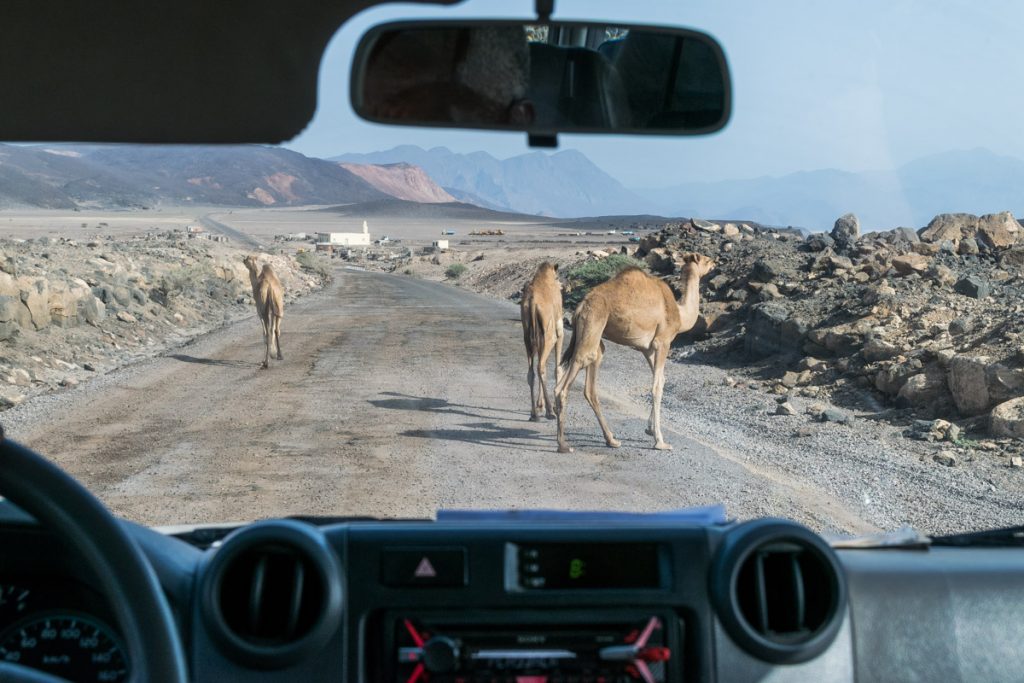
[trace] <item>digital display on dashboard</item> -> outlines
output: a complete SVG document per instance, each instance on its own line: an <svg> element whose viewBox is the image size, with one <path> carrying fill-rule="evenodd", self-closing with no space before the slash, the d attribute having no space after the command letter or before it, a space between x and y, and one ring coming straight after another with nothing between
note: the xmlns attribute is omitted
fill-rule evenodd
<svg viewBox="0 0 1024 683"><path fill-rule="evenodd" d="M658 545L653 543L537 543L517 545L517 572L519 588L527 589L616 589L659 588L662 584L660 575Z"/></svg>

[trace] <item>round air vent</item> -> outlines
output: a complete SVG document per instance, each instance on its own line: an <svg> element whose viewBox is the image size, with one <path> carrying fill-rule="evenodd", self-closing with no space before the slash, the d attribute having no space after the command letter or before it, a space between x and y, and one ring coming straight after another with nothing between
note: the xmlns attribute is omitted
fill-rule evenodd
<svg viewBox="0 0 1024 683"><path fill-rule="evenodd" d="M277 520L248 526L230 534L216 551L212 551L203 571L201 604L209 631L226 653L243 665L264 668L280 668L295 662L323 647L340 624L342 608L341 569L336 556L318 529L306 524L288 520Z"/></svg>
<svg viewBox="0 0 1024 683"><path fill-rule="evenodd" d="M846 588L841 567L832 549L818 536L806 528L787 521L766 519L740 525L726 532L712 567L711 594L718 614L725 628L739 646L760 659L774 663L796 663L809 660L823 652L833 641L841 625L846 607Z"/></svg>

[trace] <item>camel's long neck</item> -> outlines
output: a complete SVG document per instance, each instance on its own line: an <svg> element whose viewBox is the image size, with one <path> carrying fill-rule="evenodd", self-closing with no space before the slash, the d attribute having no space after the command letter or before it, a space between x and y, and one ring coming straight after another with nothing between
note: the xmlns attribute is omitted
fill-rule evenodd
<svg viewBox="0 0 1024 683"><path fill-rule="evenodd" d="M696 323L699 313L699 282L700 278L694 268L688 268L686 274L685 291L677 302L680 316L681 327L681 331L685 331L691 329Z"/></svg>
<svg viewBox="0 0 1024 683"><path fill-rule="evenodd" d="M258 290L259 286L257 272L255 268L246 264L249 274L252 288L255 295Z"/></svg>

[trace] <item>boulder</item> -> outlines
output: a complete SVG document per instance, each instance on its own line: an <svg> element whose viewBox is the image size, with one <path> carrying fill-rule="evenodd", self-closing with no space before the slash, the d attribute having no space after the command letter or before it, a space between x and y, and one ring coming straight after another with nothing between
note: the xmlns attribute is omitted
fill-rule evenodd
<svg viewBox="0 0 1024 683"><path fill-rule="evenodd" d="M1003 437L1024 438L1024 397L1009 400L999 404L992 409L990 420L990 430L994 436Z"/></svg>
<svg viewBox="0 0 1024 683"><path fill-rule="evenodd" d="M939 243L945 240L957 242L966 236L971 236L976 232L979 218L973 214L959 213L937 215L919 235L921 240L925 242Z"/></svg>
<svg viewBox="0 0 1024 683"><path fill-rule="evenodd" d="M949 392L946 381L946 373L937 367L932 367L923 372L910 376L900 389L897 395L897 400L903 404L914 408L931 407L949 400Z"/></svg>
<svg viewBox="0 0 1024 683"><path fill-rule="evenodd" d="M985 357L974 357L962 355L957 355L950 361L948 371L948 385L954 401L959 411L966 416L971 416L983 413L989 408L990 402L986 369L989 363L989 359Z"/></svg>
<svg viewBox="0 0 1024 683"><path fill-rule="evenodd" d="M96 325L105 319L106 315L106 306L100 299L95 296L90 295L80 299L78 305L80 318L89 324Z"/></svg>
<svg viewBox="0 0 1024 683"><path fill-rule="evenodd" d="M819 252L829 249L835 246L835 241L830 235L823 233L816 233L808 236L805 241L806 246L810 251Z"/></svg>
<svg viewBox="0 0 1024 683"><path fill-rule="evenodd" d="M853 213L848 213L837 219L831 232L830 235L839 248L848 248L857 240L860 235L860 226L858 218Z"/></svg>
<svg viewBox="0 0 1024 683"><path fill-rule="evenodd" d="M744 339L744 350L748 355L757 358L783 353L794 353L801 348L808 329L807 324L798 318L791 318L788 311L782 305L774 303L757 303L750 308L751 314Z"/></svg>
<svg viewBox="0 0 1024 683"><path fill-rule="evenodd" d="M775 279L779 276L779 271L777 267L764 259L760 259L754 263L750 275L750 279L755 281L767 283Z"/></svg>
<svg viewBox="0 0 1024 683"><path fill-rule="evenodd" d="M952 270L944 265L936 263L929 267L927 272L929 277L944 286L948 286L953 285L956 281L956 276Z"/></svg>
<svg viewBox="0 0 1024 683"><path fill-rule="evenodd" d="M722 233L725 237L729 237L736 236L740 234L740 230L735 224L727 223L722 228Z"/></svg>
<svg viewBox="0 0 1024 683"><path fill-rule="evenodd" d="M697 218L692 218L690 222L693 227L699 230L707 232L721 232L721 226L711 222Z"/></svg>
<svg viewBox="0 0 1024 683"><path fill-rule="evenodd" d="M1000 213L984 215L978 220L977 231L977 238L990 248L1002 249L1013 245L1016 241L1020 226L1009 211Z"/></svg>
<svg viewBox="0 0 1024 683"><path fill-rule="evenodd" d="M962 239L958 248L958 253L962 255L977 255L980 251L978 243L973 237L967 237Z"/></svg>
<svg viewBox="0 0 1024 683"><path fill-rule="evenodd" d="M891 231L893 241L901 242L916 243L920 241L918 234L913 228L905 227L899 227Z"/></svg>
<svg viewBox="0 0 1024 683"><path fill-rule="evenodd" d="M991 294L991 288L989 284L979 276L972 275L959 279L954 286L954 291L968 297L979 299L983 299L987 297Z"/></svg>
<svg viewBox="0 0 1024 683"><path fill-rule="evenodd" d="M1019 272L1024 271L1024 246L1009 248L1000 254L999 263L1001 268L1009 270L1014 270Z"/></svg>
<svg viewBox="0 0 1024 683"><path fill-rule="evenodd" d="M22 305L19 299L8 295L0 295L0 323L15 322L17 321L19 310Z"/></svg>
<svg viewBox="0 0 1024 683"><path fill-rule="evenodd" d="M893 258L891 264L894 270L901 276L905 276L927 270L929 263L929 259L925 256L914 252L899 256Z"/></svg>
<svg viewBox="0 0 1024 683"><path fill-rule="evenodd" d="M881 369L875 374L874 383L876 389L885 394L891 396L897 395L903 385L912 374L913 370L904 365L895 365Z"/></svg>
<svg viewBox="0 0 1024 683"><path fill-rule="evenodd" d="M900 349L895 345L882 339L874 338L866 343L860 351L865 360L872 362L891 359L899 355Z"/></svg>
<svg viewBox="0 0 1024 683"><path fill-rule="evenodd" d="M38 330L45 328L50 322L49 293L47 281L40 279L30 285L26 288L21 290L20 295L21 301L28 310L32 327Z"/></svg>

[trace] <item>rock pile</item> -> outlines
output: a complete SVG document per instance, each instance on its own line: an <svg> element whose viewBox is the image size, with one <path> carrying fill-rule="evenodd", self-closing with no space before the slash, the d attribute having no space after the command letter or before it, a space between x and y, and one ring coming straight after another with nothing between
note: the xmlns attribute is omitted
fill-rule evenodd
<svg viewBox="0 0 1024 683"><path fill-rule="evenodd" d="M183 239L180 234L164 233L123 240L108 238L80 242L49 237L26 240L0 240L0 409L21 403L30 393L75 385L85 378L203 332L252 310L251 285L241 259L243 252L221 244ZM261 258L272 263L293 298L321 285L316 277L302 270L291 257L264 254Z"/></svg>
<svg viewBox="0 0 1024 683"><path fill-rule="evenodd" d="M990 427L999 435L1024 435L1024 278L1024 231L1013 216L1006 212L992 215L942 214L919 230L905 228L861 234L858 218L850 214L839 218L830 234L801 235L750 225L695 220L669 224L642 240L633 253L677 289L683 253L696 250L714 257L719 267L706 281L701 319L689 339L701 352L755 360L773 365L777 391L841 400L844 393L853 393L914 418L957 420L975 429Z"/></svg>

